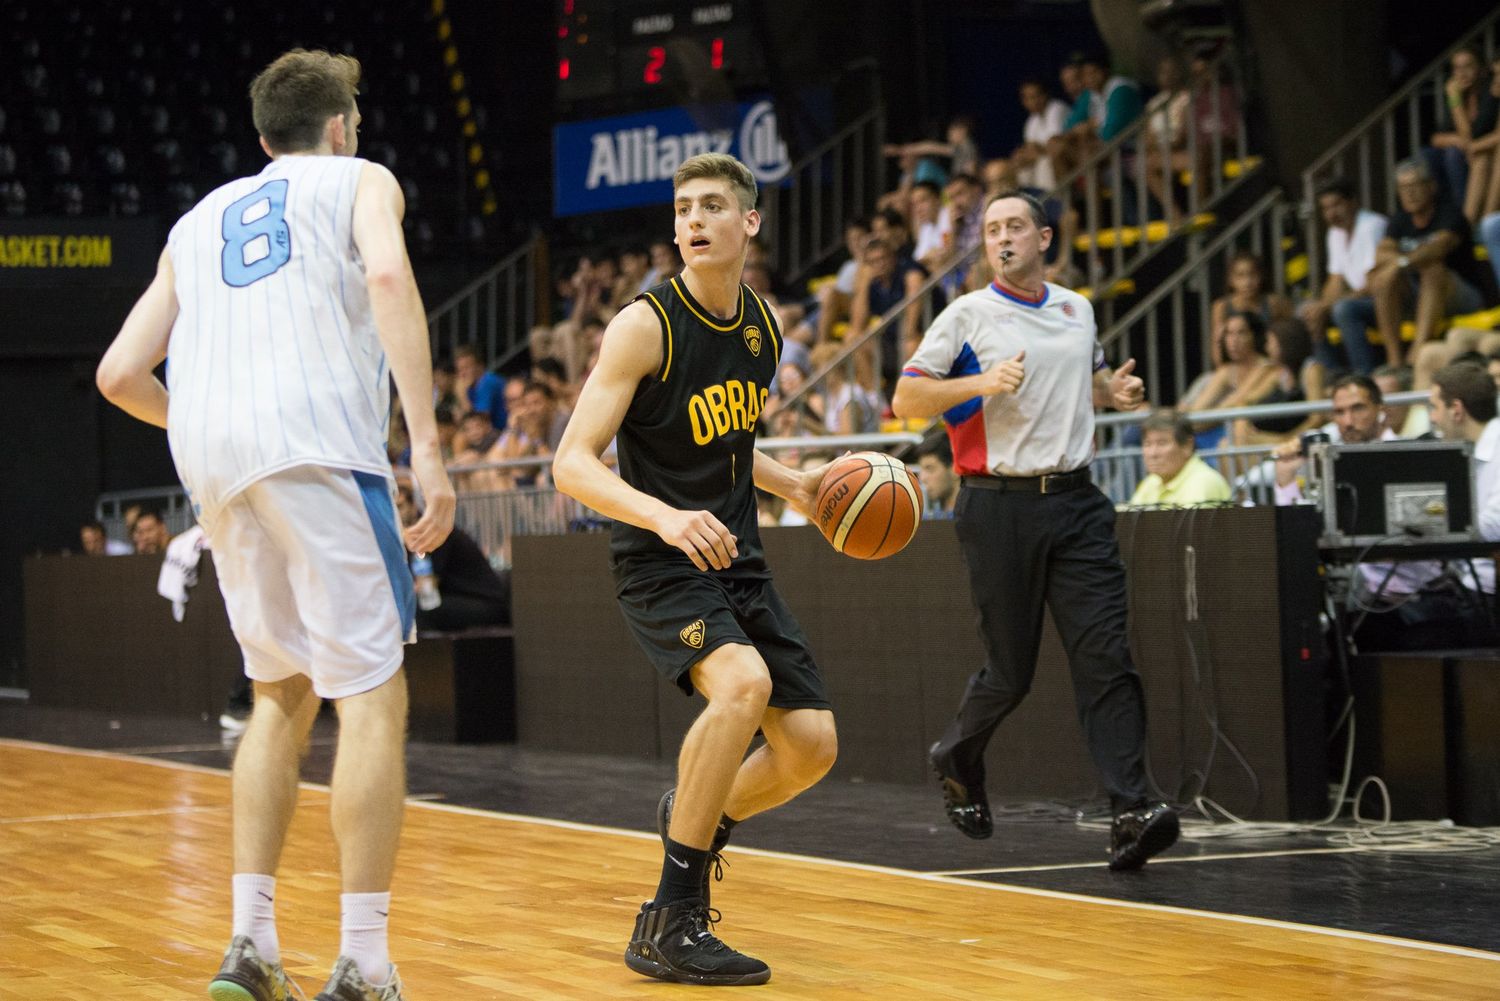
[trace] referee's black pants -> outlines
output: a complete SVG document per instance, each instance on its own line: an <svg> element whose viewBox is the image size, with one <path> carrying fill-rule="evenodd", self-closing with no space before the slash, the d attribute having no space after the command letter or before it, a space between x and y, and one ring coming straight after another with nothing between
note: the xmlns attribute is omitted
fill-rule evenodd
<svg viewBox="0 0 1500 1001"><path fill-rule="evenodd" d="M1025 697L1035 675L1045 605L1050 608L1069 660L1077 709L1091 753L1117 813L1146 798L1144 764L1145 714L1142 688L1128 646L1126 577L1114 529L1115 510L1109 501L1094 485L1056 494L980 488L965 484L956 503L956 529L967 566L987 661L969 682L957 715L940 739L933 753L940 765L967 783L984 783L984 751L996 727Z"/></svg>

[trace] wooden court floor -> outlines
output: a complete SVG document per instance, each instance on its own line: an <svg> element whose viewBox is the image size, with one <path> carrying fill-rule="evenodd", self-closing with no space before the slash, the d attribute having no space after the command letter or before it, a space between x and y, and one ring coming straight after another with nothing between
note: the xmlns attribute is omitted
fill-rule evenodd
<svg viewBox="0 0 1500 1001"><path fill-rule="evenodd" d="M715 898L728 916L719 929L725 940L770 962L774 979L750 995L763 999L935 998L1076 999L1475 999L1500 997L1500 955L1396 939L1036 891L733 848L729 876ZM137 1001L200 997L227 940L229 924L229 781L220 770L0 740L0 998L46 1001L89 997ZM706 990L650 982L627 971L620 959L632 919L661 859L655 835L412 802L408 807L392 911L392 946L412 1001L700 997ZM280 876L279 927L287 969L311 995L319 988L338 946L338 886L324 788L305 785Z"/></svg>

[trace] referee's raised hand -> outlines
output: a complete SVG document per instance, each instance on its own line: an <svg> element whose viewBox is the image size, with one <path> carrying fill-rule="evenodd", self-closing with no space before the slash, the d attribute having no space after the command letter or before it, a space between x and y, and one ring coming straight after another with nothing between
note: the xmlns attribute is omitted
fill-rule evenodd
<svg viewBox="0 0 1500 1001"><path fill-rule="evenodd" d="M1132 374L1136 363L1134 358L1130 358L1111 374L1109 381L1109 388L1111 401L1116 409L1122 411L1134 410L1143 405L1145 396L1143 379Z"/></svg>
<svg viewBox="0 0 1500 1001"><path fill-rule="evenodd" d="M1024 365L1025 351L1021 350L1018 354L983 373L982 393L986 396L1017 392L1025 376L1025 369Z"/></svg>

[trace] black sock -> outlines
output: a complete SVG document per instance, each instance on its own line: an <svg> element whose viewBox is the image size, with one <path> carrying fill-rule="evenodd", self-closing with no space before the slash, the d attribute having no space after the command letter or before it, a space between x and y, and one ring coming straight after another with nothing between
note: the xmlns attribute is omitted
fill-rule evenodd
<svg viewBox="0 0 1500 1001"><path fill-rule="evenodd" d="M653 901L655 906L661 906L699 897L702 891L702 884L710 853L709 849L694 849L672 840L668 839L664 855L661 879Z"/></svg>
<svg viewBox="0 0 1500 1001"><path fill-rule="evenodd" d="M729 841L734 827L740 822L730 818L727 814L723 814L719 823L714 833L711 850L715 852L721 852Z"/></svg>

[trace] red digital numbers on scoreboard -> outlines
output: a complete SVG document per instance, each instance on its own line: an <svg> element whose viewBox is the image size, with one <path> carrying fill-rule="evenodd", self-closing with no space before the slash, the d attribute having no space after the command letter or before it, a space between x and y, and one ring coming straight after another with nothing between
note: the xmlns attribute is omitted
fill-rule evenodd
<svg viewBox="0 0 1500 1001"><path fill-rule="evenodd" d="M662 80L662 69L666 61L666 52L664 48L659 46L653 46L648 51L648 57L643 76L644 82L648 84L659 84Z"/></svg>
<svg viewBox="0 0 1500 1001"><path fill-rule="evenodd" d="M710 54L710 64L712 69L717 70L722 70L724 63L724 42L722 38L714 38L711 43Z"/></svg>

